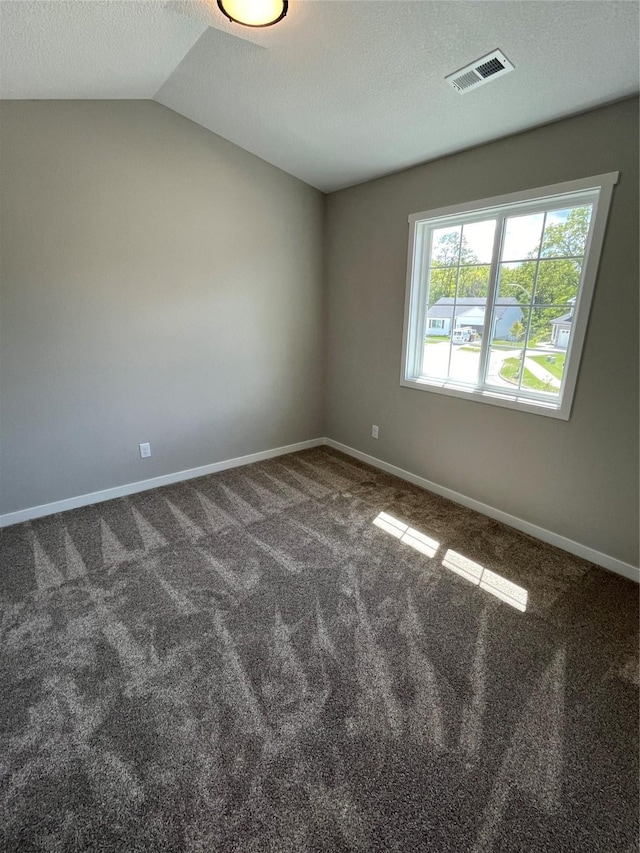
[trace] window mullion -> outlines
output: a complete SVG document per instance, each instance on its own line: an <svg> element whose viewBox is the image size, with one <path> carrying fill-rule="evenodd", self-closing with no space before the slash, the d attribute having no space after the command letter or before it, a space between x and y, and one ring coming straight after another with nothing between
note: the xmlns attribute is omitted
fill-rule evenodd
<svg viewBox="0 0 640 853"><path fill-rule="evenodd" d="M453 302L450 330L450 340L449 353L446 376L448 381L451 371L451 365L453 345L453 334L455 326L455 322L457 303L460 274L460 265L462 248L462 244L464 232L464 221L460 228L460 238L458 250L458 254L456 272L456 281Z"/></svg>
<svg viewBox="0 0 640 853"><path fill-rule="evenodd" d="M529 301L529 313L523 341L523 347L520 356L520 365L518 377L518 392L522 391L525 366L526 353L530 332L535 302L535 297L537 289L539 271L548 214L549 213L545 211L541 231L533 283Z"/></svg>
<svg viewBox="0 0 640 853"><path fill-rule="evenodd" d="M498 215L496 222L495 237L490 270L488 291L485 308L485 321L481 347L478 377L478 385L482 387L486 386L486 373L489 361L494 313L494 303L498 285L498 273L500 256L504 239L505 222L507 217L507 212Z"/></svg>

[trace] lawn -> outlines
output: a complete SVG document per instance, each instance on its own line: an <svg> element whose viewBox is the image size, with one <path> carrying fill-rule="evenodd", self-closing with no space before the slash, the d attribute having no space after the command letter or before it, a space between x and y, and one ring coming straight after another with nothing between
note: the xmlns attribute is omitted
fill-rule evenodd
<svg viewBox="0 0 640 853"><path fill-rule="evenodd" d="M528 356L542 366L546 370L561 381L562 379L566 354L561 353L552 355L555 359L555 363L551 363L547 361L548 356L543 355L533 356Z"/></svg>
<svg viewBox="0 0 640 853"><path fill-rule="evenodd" d="M492 349L497 350L516 350L520 351L522 348L522 344L517 342L513 342L507 341L503 339L493 339L491 343Z"/></svg>
<svg viewBox="0 0 640 853"><path fill-rule="evenodd" d="M425 336L425 341L424 339L425 344L439 343L450 340L449 336Z"/></svg>
<svg viewBox="0 0 640 853"><path fill-rule="evenodd" d="M513 357L505 359L500 370L500 376L507 381L517 385L520 368L520 359ZM531 390L550 391L555 390L546 383L541 381L526 368L524 368L522 386Z"/></svg>

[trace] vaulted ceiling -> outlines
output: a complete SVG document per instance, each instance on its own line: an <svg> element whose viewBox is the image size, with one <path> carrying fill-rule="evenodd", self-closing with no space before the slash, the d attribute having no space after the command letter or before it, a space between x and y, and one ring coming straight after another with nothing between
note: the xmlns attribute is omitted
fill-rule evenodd
<svg viewBox="0 0 640 853"><path fill-rule="evenodd" d="M223 18L214 0L94 0L0 1L0 96L8 99L151 98L322 190L331 191L586 110L638 92L639 4L634 0L443 0L291 0L287 17L276 26L260 30L245 29ZM460 96L443 78L498 47L516 67L514 71Z"/></svg>

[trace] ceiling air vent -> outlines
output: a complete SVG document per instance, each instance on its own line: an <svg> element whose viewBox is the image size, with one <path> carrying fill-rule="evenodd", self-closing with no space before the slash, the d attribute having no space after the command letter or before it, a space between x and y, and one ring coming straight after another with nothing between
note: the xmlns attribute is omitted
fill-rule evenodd
<svg viewBox="0 0 640 853"><path fill-rule="evenodd" d="M500 50L495 50L485 56L449 75L444 78L458 93L462 94L470 90L493 80L513 70L514 67Z"/></svg>

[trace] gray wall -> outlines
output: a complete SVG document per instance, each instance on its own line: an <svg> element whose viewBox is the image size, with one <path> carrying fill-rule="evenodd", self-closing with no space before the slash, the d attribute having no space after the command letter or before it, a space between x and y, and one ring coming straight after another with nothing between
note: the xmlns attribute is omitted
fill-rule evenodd
<svg viewBox="0 0 640 853"><path fill-rule="evenodd" d="M327 436L631 564L638 566L638 101L633 99L333 194L327 200ZM411 213L616 170L622 173L615 194L571 418L567 422L399 386L408 233L407 216ZM370 436L372 423L381 426L377 442Z"/></svg>
<svg viewBox="0 0 640 853"><path fill-rule="evenodd" d="M322 259L323 195L302 183L154 102L4 102L0 113L1 341L0 409L1 427L0 514L316 437L322 434ZM139 459L138 442L151 441L152 459Z"/></svg>
<svg viewBox="0 0 640 853"><path fill-rule="evenodd" d="M634 99L331 195L325 202L320 193L153 102L4 102L0 116L0 320L0 514L325 435L636 566L638 559L638 103ZM571 419L566 422L399 387L408 213L613 170L620 171ZM138 442L151 441L153 458L140 461ZM326 286L323 292L323 232L326 237ZM373 422L382 428L378 442L369 437Z"/></svg>

